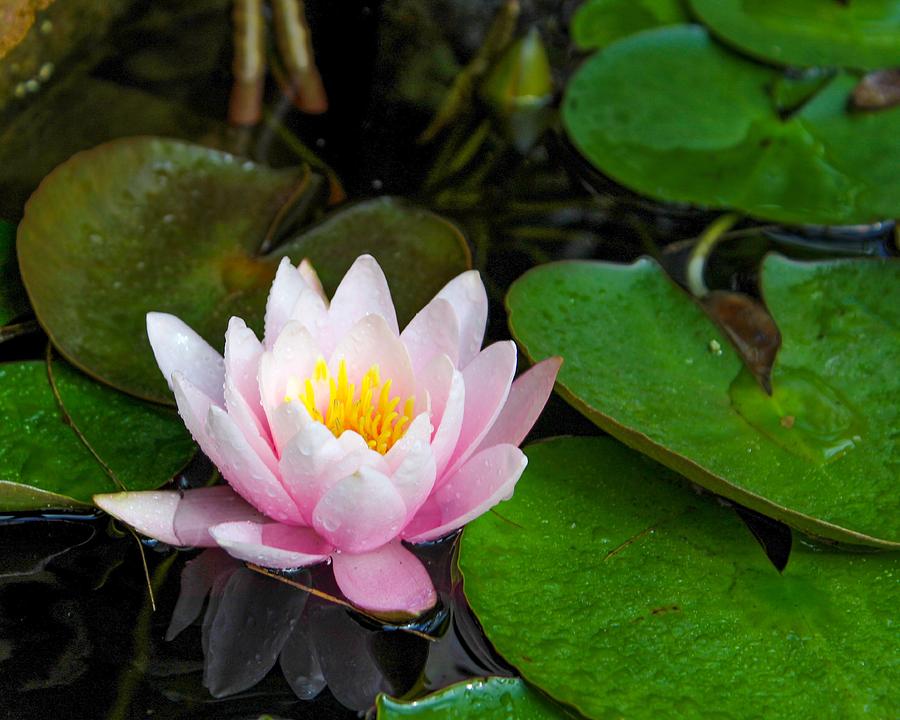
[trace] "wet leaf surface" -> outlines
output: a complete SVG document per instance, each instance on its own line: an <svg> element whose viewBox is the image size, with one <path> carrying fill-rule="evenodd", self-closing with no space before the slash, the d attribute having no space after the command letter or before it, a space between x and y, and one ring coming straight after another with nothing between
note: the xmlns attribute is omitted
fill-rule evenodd
<svg viewBox="0 0 900 720"><path fill-rule="evenodd" d="M391 720L410 717L446 719L484 718L488 720L494 719L519 718L526 720L569 718L574 717L533 689L520 679L514 678L489 677L474 679L454 685L414 701L405 701L381 694L376 702L377 720Z"/></svg>
<svg viewBox="0 0 900 720"><path fill-rule="evenodd" d="M19 274L15 251L15 228L12 224L0 221L0 326L5 325L19 316L25 314L29 308L28 301Z"/></svg>
<svg viewBox="0 0 900 720"><path fill-rule="evenodd" d="M0 509L7 511L74 507L91 504L91 495L120 489L78 436L83 437L127 490L152 489L167 482L194 455L195 447L175 412L138 401L96 383L61 361L53 362L54 377L59 394L72 424L67 423L48 379L46 364L42 360L0 364Z"/></svg>
<svg viewBox="0 0 900 720"><path fill-rule="evenodd" d="M4 482L1 496L5 510L21 510L42 507L42 492L48 492L65 499L58 504L48 499L48 507L64 507L90 503L93 492L114 492L117 488L86 450L70 427L65 424L49 384L45 364L40 361L0 364L0 410L3 439L0 457L0 475Z"/></svg>
<svg viewBox="0 0 900 720"><path fill-rule="evenodd" d="M747 2L743 0L688 0L691 11L718 36L741 51L765 61L794 66L837 66L872 69L895 65L900 57L900 3L896 0L796 0L786 3L769 0L762 2Z"/></svg>
<svg viewBox="0 0 900 720"><path fill-rule="evenodd" d="M847 72L837 74L789 116L783 118L770 90L781 75L778 70L743 59L722 48L699 26L680 25L650 31L618 41L583 64L568 85L562 109L564 128L579 151L599 170L634 191L665 201L690 203L713 208L734 208L756 217L790 223L859 224L874 222L900 214L900 183L894 170L900 160L900 107L867 113L848 111L848 102L859 78Z"/></svg>
<svg viewBox="0 0 900 720"><path fill-rule="evenodd" d="M79 154L56 169L30 200L19 233L18 248L23 278L39 320L61 352L78 366L115 387L148 399L171 402L171 395L157 367L146 336L145 314L151 310L175 313L221 350L228 317L237 314L259 330L267 291L275 272L276 262L259 262L253 257L275 216L304 180L303 170L272 170L218 151L167 139L130 138L108 143Z"/></svg>
<svg viewBox="0 0 900 720"><path fill-rule="evenodd" d="M533 361L560 354L565 358L559 381L563 395L601 428L716 493L810 533L839 541L897 547L900 542L900 498L895 491L900 455L897 430L900 387L896 371L900 358L900 262L863 260L798 263L773 254L766 259L761 275L764 300L782 334L782 345L772 373L773 396L766 395L724 336L687 295L674 285L654 262L645 259L628 266L602 263L557 263L534 269L514 284L507 298L512 332Z"/></svg>
<svg viewBox="0 0 900 720"><path fill-rule="evenodd" d="M609 438L569 438L532 445L527 451L530 463L511 500L472 523L464 532L460 556L467 596L494 646L528 681L593 718L717 717L722 718L769 717L854 717L890 715L897 701L892 665L896 650L890 628L896 623L897 553L853 554L801 546L795 549L783 576L775 570L736 515L709 498L698 497L662 467Z"/></svg>
<svg viewBox="0 0 900 720"><path fill-rule="evenodd" d="M680 0L588 0L580 5L572 17L570 32L573 42L581 50L600 49L621 38L641 31L660 26L688 22L689 18Z"/></svg>
<svg viewBox="0 0 900 720"><path fill-rule="evenodd" d="M115 476L128 489L152 489L162 485L183 469L195 454L196 447L177 413L167 408L143 402L113 390L92 380L64 361L54 358L51 363L53 382L64 410L77 432Z"/></svg>
<svg viewBox="0 0 900 720"><path fill-rule="evenodd" d="M109 143L78 155L55 170L30 201L18 237L23 278L39 319L61 352L76 365L113 386L143 398L171 403L171 395L157 367L146 337L145 315L149 310L175 313L221 351L228 318L236 314L260 333L266 297L280 257L288 254L296 262L307 256L314 262L327 289L332 292L342 274L361 252L373 252L387 272L401 321L412 316L444 283L467 267L469 257L461 233L445 220L402 202L384 198L349 206L262 257L256 254L278 212L286 204L315 206L324 185L310 170L273 170L218 151L175 141L150 138L131 138Z"/></svg>

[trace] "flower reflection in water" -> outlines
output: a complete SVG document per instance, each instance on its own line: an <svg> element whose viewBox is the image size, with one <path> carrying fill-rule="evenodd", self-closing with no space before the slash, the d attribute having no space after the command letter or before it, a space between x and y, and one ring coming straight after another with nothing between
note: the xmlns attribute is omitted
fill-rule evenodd
<svg viewBox="0 0 900 720"><path fill-rule="evenodd" d="M439 609L412 627L384 626L341 605L252 570L220 549L207 549L186 564L181 576L181 589L165 639L172 640L203 615L201 634L204 659L203 683L215 697L224 697L252 688L277 664L297 698L313 700L327 687L336 700L352 710L363 711L371 707L380 691L400 696L415 688L424 692L456 682L468 676L509 673L493 659L450 576L453 540L417 550L440 595ZM328 588L326 565L292 572L288 579L301 584Z"/></svg>

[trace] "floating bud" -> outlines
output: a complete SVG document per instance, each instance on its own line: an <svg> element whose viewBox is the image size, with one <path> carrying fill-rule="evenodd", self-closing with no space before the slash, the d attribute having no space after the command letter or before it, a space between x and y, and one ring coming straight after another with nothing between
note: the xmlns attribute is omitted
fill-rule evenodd
<svg viewBox="0 0 900 720"><path fill-rule="evenodd" d="M553 96L553 83L550 65L545 47L536 28L532 28L524 37L517 40L510 46L489 73L481 89L481 98L500 119L517 148L523 152L531 147L546 127L549 116L549 106Z"/></svg>

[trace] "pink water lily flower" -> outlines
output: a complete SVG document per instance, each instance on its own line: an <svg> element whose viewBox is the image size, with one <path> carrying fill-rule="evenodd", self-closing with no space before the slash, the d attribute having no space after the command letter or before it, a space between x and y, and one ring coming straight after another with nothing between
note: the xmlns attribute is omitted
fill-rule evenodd
<svg viewBox="0 0 900 720"><path fill-rule="evenodd" d="M459 528L510 496L527 460L517 447L535 422L552 389L561 360L554 358L540 363L514 381L517 353L511 340L481 348L487 317L487 297L478 272L470 271L456 277L400 332L387 282L377 262L368 254L355 260L329 302L315 273L306 260L295 268L287 258L279 266L267 302L263 343L239 318L231 318L226 334L224 358L183 322L170 314L150 313L147 317L148 334L158 363L175 396L181 417L204 453L214 462L229 485L185 491L131 492L94 496L97 505L146 535L177 546L220 546L235 558L270 568L295 568L331 560L336 583L356 606L383 616L415 616L435 605L436 593L424 565L402 544L435 540Z"/></svg>

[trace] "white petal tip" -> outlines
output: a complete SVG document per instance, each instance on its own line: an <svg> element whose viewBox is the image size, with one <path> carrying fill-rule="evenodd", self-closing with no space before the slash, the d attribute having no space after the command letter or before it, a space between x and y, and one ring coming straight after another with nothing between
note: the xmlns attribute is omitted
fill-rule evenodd
<svg viewBox="0 0 900 720"><path fill-rule="evenodd" d="M174 517L180 498L179 493L170 491L128 492L94 495L93 500L96 505L110 515L130 526L140 533L171 545L181 545L174 529Z"/></svg>

